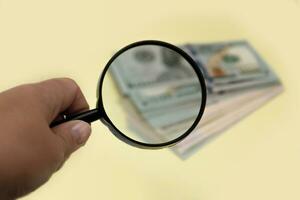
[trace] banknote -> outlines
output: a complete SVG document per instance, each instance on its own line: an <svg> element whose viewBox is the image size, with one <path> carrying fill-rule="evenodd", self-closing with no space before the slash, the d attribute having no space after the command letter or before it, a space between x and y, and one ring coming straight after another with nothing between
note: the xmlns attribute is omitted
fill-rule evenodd
<svg viewBox="0 0 300 200"><path fill-rule="evenodd" d="M202 71L208 83L208 87L214 92L217 92L242 88L247 87L253 87L257 85L270 84L278 81L278 78L269 66L259 55L253 47L246 41L234 41L205 44L195 44L185 45L185 49L188 49L188 52L198 64Z"/></svg>
<svg viewBox="0 0 300 200"><path fill-rule="evenodd" d="M141 112L144 112L160 108L167 108L172 107L176 105L191 101L197 101L201 102L201 98L202 90L201 86L198 80L194 80L192 81L182 81L161 85L156 85L151 87L147 87L140 89L132 90L130 94L130 98Z"/></svg>
<svg viewBox="0 0 300 200"><path fill-rule="evenodd" d="M280 84L279 79L275 75L274 73L270 71L271 72L267 73L265 77L261 78L253 79L246 81L242 81L234 83L223 84L217 85L212 88L212 92L216 93L217 92L225 92L237 90L248 89L254 89L258 88L271 86L273 85Z"/></svg>
<svg viewBox="0 0 300 200"><path fill-rule="evenodd" d="M144 46L139 46L128 50L119 56L111 65L109 69L111 73L114 77L118 85L120 90L124 95L128 95L130 91L136 89L143 88L151 86L161 86L167 83L169 84L171 82L177 83L181 81L186 80L190 81L197 78L193 68L190 65L182 56L175 52L164 47L159 47L155 45L148 45Z"/></svg>
<svg viewBox="0 0 300 200"><path fill-rule="evenodd" d="M192 49L193 55L196 60L202 63L204 67L203 70L209 79L215 83L225 83L262 77L269 71L269 68L247 41L234 41L232 42L226 42L206 44L193 45L189 45L189 48Z"/></svg>

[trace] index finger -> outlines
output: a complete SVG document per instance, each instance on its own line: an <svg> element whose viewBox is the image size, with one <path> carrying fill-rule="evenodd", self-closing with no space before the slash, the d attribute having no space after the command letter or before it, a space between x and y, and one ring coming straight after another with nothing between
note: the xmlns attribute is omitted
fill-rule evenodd
<svg viewBox="0 0 300 200"><path fill-rule="evenodd" d="M66 114L79 112L84 111L89 109L89 106L80 88L74 80L67 78L55 78L57 79L52 79L41 82L36 84L38 86L40 95L43 102L45 114L49 123L53 121L57 116L62 113Z"/></svg>

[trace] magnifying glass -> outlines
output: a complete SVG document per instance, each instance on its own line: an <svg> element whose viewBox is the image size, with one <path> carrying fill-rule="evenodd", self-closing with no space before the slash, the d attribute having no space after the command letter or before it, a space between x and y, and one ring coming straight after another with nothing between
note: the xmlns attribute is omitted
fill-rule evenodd
<svg viewBox="0 0 300 200"><path fill-rule="evenodd" d="M113 55L106 65L100 77L98 84L97 93L98 99L96 109L91 110L81 113L70 115L64 115L63 119L54 122L49 126L52 127L71 120L81 120L90 123L100 119L116 137L130 145L141 148L148 149L157 149L172 146L184 139L195 129L203 114L206 103L206 85L201 71L193 59L181 49L171 44L162 41L152 40L146 40L133 43L123 48Z"/></svg>

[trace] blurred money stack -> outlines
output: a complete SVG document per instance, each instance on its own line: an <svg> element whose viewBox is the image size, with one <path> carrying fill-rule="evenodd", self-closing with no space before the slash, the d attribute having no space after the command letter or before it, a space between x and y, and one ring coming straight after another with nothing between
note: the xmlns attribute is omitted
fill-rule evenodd
<svg viewBox="0 0 300 200"><path fill-rule="evenodd" d="M207 89L207 102L204 114L200 122L192 133L185 139L171 149L179 156L184 159L191 155L208 140L222 132L269 100L283 91L280 81L276 75L267 64L247 41L231 41L205 44L188 44L179 46L194 59L201 70L205 78ZM199 104L199 87L195 87L195 77L187 67L178 68L170 67L176 62L176 58L168 56L168 52L153 52L141 51L131 58L123 61L126 63L126 69L120 65L116 64L112 66L110 72L122 95L126 96L126 100L121 102L126 109L127 127L141 137L150 138L157 138L168 137L172 138L176 130L182 130L186 127L190 127L192 117L197 115L199 109L195 109ZM160 54L161 62L156 61L156 65L144 71L133 69L138 60L143 62L154 61L157 55ZM172 95L170 95L170 88L172 85Z"/></svg>

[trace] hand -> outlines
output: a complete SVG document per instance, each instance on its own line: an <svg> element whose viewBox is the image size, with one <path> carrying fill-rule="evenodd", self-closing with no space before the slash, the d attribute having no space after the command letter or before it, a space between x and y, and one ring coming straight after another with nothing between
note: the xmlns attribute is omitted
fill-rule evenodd
<svg viewBox="0 0 300 200"><path fill-rule="evenodd" d="M0 93L0 195L0 199L13 199L25 195L39 187L49 179L53 173L57 171L71 154L80 147L85 144L91 132L91 128L89 124L82 121L71 121L49 129L49 124L56 119L60 118L62 114L76 113L88 110L89 107L80 89L75 82L66 78L61 79L53 79L38 83L19 86L4 92Z"/></svg>

